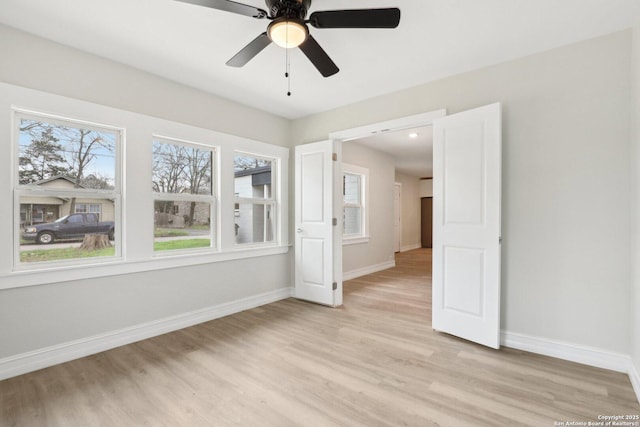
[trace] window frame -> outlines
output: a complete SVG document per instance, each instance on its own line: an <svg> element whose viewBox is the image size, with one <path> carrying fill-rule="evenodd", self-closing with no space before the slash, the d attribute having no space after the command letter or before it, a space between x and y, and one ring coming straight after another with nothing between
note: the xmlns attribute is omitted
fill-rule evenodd
<svg viewBox="0 0 640 427"><path fill-rule="evenodd" d="M254 152L239 150L234 150L233 155L234 162L233 169L234 173L233 178L233 189L234 193L233 208L234 226L239 217L242 204L263 205L265 210L270 206L272 219L273 228L272 233L274 238L270 241L238 243L234 237L234 249L268 247L277 246L281 244L279 231L281 221L279 201L279 185L280 165L281 159L272 155L258 154ZM243 156L250 157L271 162L271 185L269 198L247 197L239 197L235 191L235 159L238 155Z"/></svg>
<svg viewBox="0 0 640 427"><path fill-rule="evenodd" d="M369 169L361 166L346 163L342 163L342 187L343 191L342 198L342 208L343 220L342 241L343 245L350 245L355 244L368 243L370 239L369 230ZM347 174L352 175L356 175L360 177L360 201L356 204L344 202L344 179ZM344 223L345 207L360 207L360 233L354 234L345 234Z"/></svg>
<svg viewBox="0 0 640 427"><path fill-rule="evenodd" d="M38 286L78 280L97 279L114 276L193 266L203 266L214 263L274 256L285 256L290 252L289 231L289 166L290 146L285 142L266 142L222 132L212 127L190 125L186 123L157 117L9 84L0 84L0 109L5 111L4 119L0 116L0 133L9 142L5 146L4 168L0 168L0 190L7 197L8 203L0 204L0 212L7 220L0 230L0 239L12 244L0 245L0 290L31 286ZM24 268L16 268L14 261L19 231L20 205L13 190L18 178L19 149L12 115L14 110L52 120L56 118L71 118L71 122L97 125L99 130L112 129L120 131L120 143L116 166L120 196L115 202L114 214L119 218L121 226L116 229L116 242L119 246L119 257L106 257L97 262L95 258L67 264L30 263ZM218 231L217 239L218 251L195 252L183 251L165 256L153 256L153 222L148 220L153 204L150 188L152 163L150 159L152 138L157 136L168 137L172 139L203 142L218 147L216 186L219 196L216 215ZM265 157L278 159L278 179L273 195L277 198L279 207L275 221L277 234L272 245L236 247L232 228L220 225L233 222L234 189L233 184L233 162L234 150L259 154Z"/></svg>
<svg viewBox="0 0 640 427"><path fill-rule="evenodd" d="M202 247L178 249L174 250L158 250L152 249L153 257L161 257L187 253L214 253L220 251L219 236L220 232L219 228L219 199L218 182L220 181L219 174L218 154L220 149L218 146L168 136L153 134L152 137L151 147L152 179L153 177L153 146L156 142L176 145L210 152L211 156L211 173L210 194L177 193L159 192L151 189L151 196L154 206L157 201L209 203L209 237L210 243L208 247ZM155 234L152 240L152 248L155 243ZM154 233L155 231L155 220L154 223Z"/></svg>
<svg viewBox="0 0 640 427"><path fill-rule="evenodd" d="M122 156L125 137L125 128L81 119L65 115L58 115L24 109L11 106L11 113L12 148L11 185L14 194L13 201L13 237L12 246L13 250L12 269L17 272L46 270L53 268L82 267L87 265L104 264L117 261L122 259L122 235L121 231L123 227L122 202L123 177L122 170ZM38 120L54 125L67 126L88 129L99 132L106 132L115 134L114 161L114 188L109 190L101 189L70 189L50 187L36 187L31 184L21 184L19 176L20 139L21 133L18 129L18 124L22 119L31 120ZM22 197L27 198L49 197L60 198L74 198L102 200L111 200L114 205L114 221L115 225L114 248L114 256L75 258L66 260L41 261L32 263L21 261L21 201ZM72 214L78 212L68 212Z"/></svg>

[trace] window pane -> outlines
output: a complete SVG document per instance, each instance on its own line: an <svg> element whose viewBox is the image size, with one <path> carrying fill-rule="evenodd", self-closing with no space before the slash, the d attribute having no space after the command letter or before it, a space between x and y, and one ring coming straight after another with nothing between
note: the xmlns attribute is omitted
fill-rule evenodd
<svg viewBox="0 0 640 427"><path fill-rule="evenodd" d="M86 129L72 124L55 124L42 120L22 118L19 123L19 160L18 171L20 184L39 186L43 188L88 189L113 190L115 186L115 175L116 167L115 157L117 133L105 130Z"/></svg>
<svg viewBox="0 0 640 427"><path fill-rule="evenodd" d="M361 234L361 207L344 207L344 234L347 235L357 234Z"/></svg>
<svg viewBox="0 0 640 427"><path fill-rule="evenodd" d="M82 203L76 203L75 212L80 213L96 213L100 218L101 208L101 204L97 204L91 203L92 204Z"/></svg>
<svg viewBox="0 0 640 427"><path fill-rule="evenodd" d="M153 190L162 193L178 193L212 195L212 160L213 154L211 150L201 149L165 142L153 141Z"/></svg>
<svg viewBox="0 0 640 427"><path fill-rule="evenodd" d="M344 204L360 204L361 196L360 197L361 187L361 176L352 174L344 173Z"/></svg>
<svg viewBox="0 0 640 427"><path fill-rule="evenodd" d="M238 208L235 211L235 232L237 244L270 242L274 240L274 230L273 207L271 204L261 204L243 203L241 202L237 204Z"/></svg>
<svg viewBox="0 0 640 427"><path fill-rule="evenodd" d="M211 204L204 202L177 200L159 200L154 203L154 251L188 249L210 247L212 239L211 226Z"/></svg>
<svg viewBox="0 0 640 427"><path fill-rule="evenodd" d="M235 193L236 197L270 199L272 198L271 190L272 186L272 161L254 157L242 155L237 155L234 162L235 180Z"/></svg>
<svg viewBox="0 0 640 427"><path fill-rule="evenodd" d="M90 201L79 198L58 197L52 196L20 196L20 244L19 248L20 262L25 263L52 261L61 261L92 257L115 256L114 242L115 234L114 216L115 212L115 202L111 199L94 199ZM84 205L99 205L103 213L104 219L99 218L97 213L73 213L72 204L80 202ZM85 235L107 235L107 239L97 238L104 247L93 249L81 248Z"/></svg>

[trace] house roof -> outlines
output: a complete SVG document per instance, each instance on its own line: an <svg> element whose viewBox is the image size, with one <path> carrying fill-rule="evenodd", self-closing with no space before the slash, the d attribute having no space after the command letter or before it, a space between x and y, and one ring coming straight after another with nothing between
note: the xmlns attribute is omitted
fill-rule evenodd
<svg viewBox="0 0 640 427"><path fill-rule="evenodd" d="M68 176L61 175L57 175L52 177L44 179L34 182L35 185L41 185L52 182L58 180L63 180L75 185L76 184L76 180L75 179ZM81 184L79 184L80 188L86 188Z"/></svg>
<svg viewBox="0 0 640 427"><path fill-rule="evenodd" d="M263 166L255 168L237 171L235 173L235 177L241 177L246 176L255 175L263 173L270 173L271 171L271 167L270 165L268 166Z"/></svg>

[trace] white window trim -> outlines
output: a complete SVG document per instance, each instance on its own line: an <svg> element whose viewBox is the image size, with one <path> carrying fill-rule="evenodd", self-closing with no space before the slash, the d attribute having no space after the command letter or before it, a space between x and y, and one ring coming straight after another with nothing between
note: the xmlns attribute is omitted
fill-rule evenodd
<svg viewBox="0 0 640 427"><path fill-rule="evenodd" d="M14 252L17 226L11 221L0 228L0 241L11 242L11 245L0 245L0 290L26 286L41 285L149 271L259 257L287 254L290 250L288 219L289 148L145 115L0 82L0 134L14 142L16 138L10 111L17 110L30 114L44 112L55 112L49 117L72 117L74 122L101 123L114 123L122 132L118 167L121 171L121 191L115 214L121 218L121 226L116 231L116 238L122 242L120 256L106 259L102 262L88 259L85 263L75 262L71 265L43 265L25 270L16 269L14 265ZM233 214L234 198L233 180L222 186L219 179L216 185L219 196L217 207L218 234L217 238L218 252L196 253L185 250L168 256L156 257L150 243L153 239L153 224L147 219L153 203L150 188L151 170L151 140L158 135L189 141L214 141L219 150L216 169L218 177L233 176L233 158L236 150L278 159L278 183L273 191L278 200L277 239L268 247L236 247L232 227L223 226L234 220ZM12 155L4 158L5 167L0 169L0 191L13 201L14 176L17 177L17 148L13 142L7 149ZM0 204L0 217L19 219L19 203ZM135 143L126 144L129 138ZM100 129L109 127L100 125Z"/></svg>
<svg viewBox="0 0 640 427"><path fill-rule="evenodd" d="M153 256L158 257L162 257L173 256L185 253L192 255L195 253L204 253L217 252L219 249L219 242L220 224L218 220L219 216L218 210L219 200L218 190L219 174L218 155L219 147L191 141L153 134L152 137L152 144L155 142L178 145L210 151L212 155L211 174L211 194L204 195L198 194L164 193L151 190L153 201L177 201L209 203L210 207L210 218L215 219L210 224L210 246L206 247L174 250L153 251ZM155 241L155 236L151 243L153 247ZM152 152L149 159L153 160Z"/></svg>
<svg viewBox="0 0 640 427"><path fill-rule="evenodd" d="M342 177L346 173L353 174L361 176L361 202L360 204L362 208L361 213L361 233L350 235L342 234L342 242L343 246L350 245L368 243L370 239L369 228L369 170L370 169L355 165L346 163L342 163ZM344 202L343 204L343 211L344 209Z"/></svg>
<svg viewBox="0 0 640 427"><path fill-rule="evenodd" d="M122 156L126 129L111 125L77 118L72 115L53 114L11 106L11 118L10 125L12 138L11 174L10 185L14 192L13 211L12 270L16 272L27 271L38 271L56 267L94 265L100 263L107 263L122 259L121 231L123 222L122 211ZM19 184L19 143L20 133L17 129L17 124L21 119L42 120L50 124L58 125L77 126L99 132L111 132L116 134L115 151L114 190L89 189L73 189L37 187ZM107 199L114 199L115 248L114 256L89 258L78 258L70 260L49 261L33 263L24 263L20 261L20 210L20 196L45 197L62 197L72 198L80 195L84 198Z"/></svg>
<svg viewBox="0 0 640 427"><path fill-rule="evenodd" d="M234 202L232 206L234 217L234 225L235 223L236 213L235 208L236 204L255 204L272 205L273 224L274 228L273 233L274 237L273 241L264 242L238 243L234 240L234 250L242 250L246 248L261 248L278 246L282 244L280 231L282 225L280 200L281 190L279 183L280 182L281 166L282 159L280 158L258 153L241 150L234 150L234 161L236 155L240 155L270 161L271 163L271 193L269 199L259 198L241 197L236 195L234 187ZM235 167L233 178L235 181Z"/></svg>

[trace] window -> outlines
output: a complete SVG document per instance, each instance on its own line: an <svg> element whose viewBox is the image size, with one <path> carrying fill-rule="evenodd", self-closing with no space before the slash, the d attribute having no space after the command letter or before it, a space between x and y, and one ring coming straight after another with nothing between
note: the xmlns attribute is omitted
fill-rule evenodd
<svg viewBox="0 0 640 427"><path fill-rule="evenodd" d="M214 219L215 198L213 180L214 148L180 141L156 138L152 143L153 157L152 185L154 194L154 251L180 250L213 247L215 240L214 232L216 223Z"/></svg>
<svg viewBox="0 0 640 427"><path fill-rule="evenodd" d="M235 221L234 230L237 244L257 244L274 242L276 222L275 220L276 202L273 191L276 172L276 160L272 158L261 157L242 153L237 153L234 159L234 191L235 195L234 214Z"/></svg>
<svg viewBox="0 0 640 427"><path fill-rule="evenodd" d="M289 252L288 219L288 181L289 147L262 142L194 126L6 84L0 90L0 107L12 114L0 122L0 132L7 142L2 155L4 179L0 179L0 188L7 198L0 206L4 226L0 227L0 257L0 288L5 289L215 263L241 259L285 254ZM262 183L263 194L235 195L234 163L236 156L247 157L259 166L271 166L271 183ZM250 222L251 227L239 223L238 236L233 232L237 219ZM63 227L64 235L53 232L46 227ZM108 246L98 250L84 249L93 244ZM244 160L239 161L242 170L250 168ZM85 239L87 233L100 235Z"/></svg>
<svg viewBox="0 0 640 427"><path fill-rule="evenodd" d="M119 242L115 242L120 223L119 217L120 191L118 153L120 149L121 131L111 127L46 116L41 116L16 112L14 124L17 141L17 172L15 188L16 201L19 205L19 226L15 264L24 266L55 262L78 263L81 259L113 257L119 254ZM112 243L101 249L90 250L80 247L86 234L107 234Z"/></svg>
<svg viewBox="0 0 640 427"><path fill-rule="evenodd" d="M99 218L101 210L101 204L92 204L80 203L76 205L75 213L97 213Z"/></svg>
<svg viewBox="0 0 640 427"><path fill-rule="evenodd" d="M353 243L360 243L368 240L368 214L366 202L368 199L368 178L369 174L368 169L353 165L343 164L343 240L346 244Z"/></svg>

